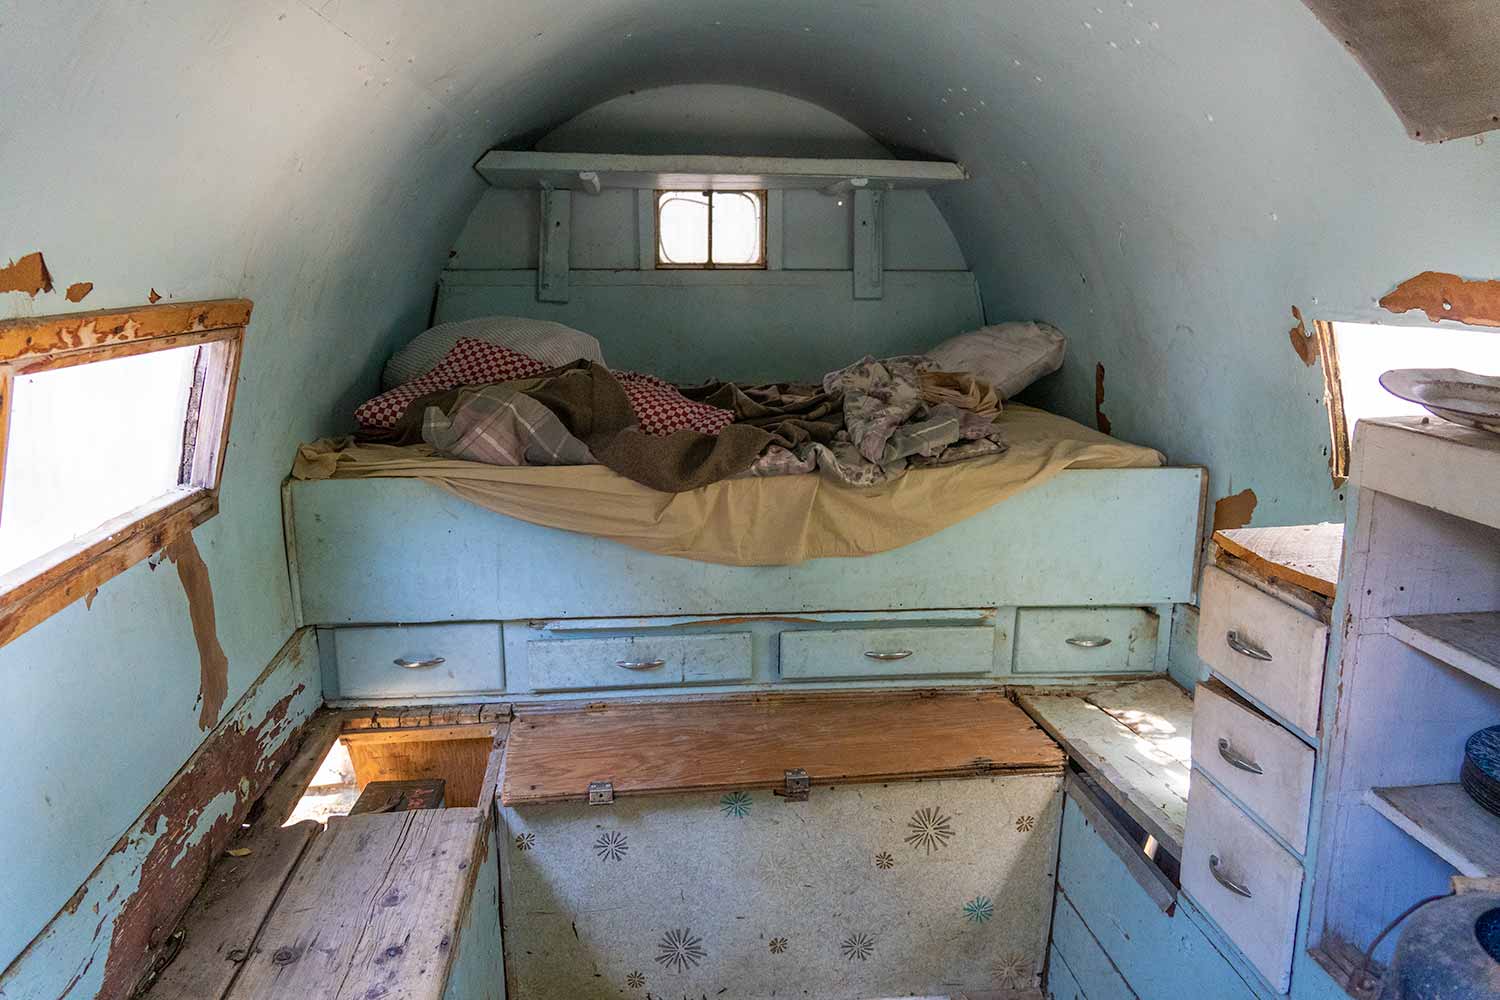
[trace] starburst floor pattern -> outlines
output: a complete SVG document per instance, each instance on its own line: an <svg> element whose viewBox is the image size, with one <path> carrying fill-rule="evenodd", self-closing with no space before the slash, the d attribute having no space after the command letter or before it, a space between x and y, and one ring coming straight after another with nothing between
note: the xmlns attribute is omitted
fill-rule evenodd
<svg viewBox="0 0 1500 1000"><path fill-rule="evenodd" d="M908 827L912 832L905 838L905 842L917 849L922 849L929 855L941 849L955 836L951 818L942 814L940 808L922 808L917 811L909 822Z"/></svg>
<svg viewBox="0 0 1500 1000"><path fill-rule="evenodd" d="M700 964L706 956L706 951L702 946L701 938L694 936L689 928L668 930L658 944L658 953L655 958L656 962L671 971L681 973Z"/></svg>

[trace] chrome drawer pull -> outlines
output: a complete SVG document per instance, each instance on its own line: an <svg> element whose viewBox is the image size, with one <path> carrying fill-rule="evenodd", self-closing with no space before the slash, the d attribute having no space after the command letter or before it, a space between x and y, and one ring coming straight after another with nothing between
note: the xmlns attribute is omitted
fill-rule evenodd
<svg viewBox="0 0 1500 1000"><path fill-rule="evenodd" d="M1225 738L1219 738L1217 742L1220 756L1233 767L1246 772L1257 775L1261 775L1265 772L1257 763L1234 750L1229 740Z"/></svg>
<svg viewBox="0 0 1500 1000"><path fill-rule="evenodd" d="M640 671L655 669L664 666L666 661L660 658L655 659L631 661L632 660L622 660L616 661L616 666L627 670Z"/></svg>
<svg viewBox="0 0 1500 1000"><path fill-rule="evenodd" d="M1272 655L1263 648L1241 638L1237 630L1232 629L1226 632L1226 642L1233 651L1250 658L1268 662L1272 660Z"/></svg>
<svg viewBox="0 0 1500 1000"><path fill-rule="evenodd" d="M1229 878L1220 869L1220 858L1216 855L1210 855L1208 863L1211 874L1219 884L1232 893L1247 899L1253 898L1252 893L1246 886Z"/></svg>
<svg viewBox="0 0 1500 1000"><path fill-rule="evenodd" d="M406 669L415 670L428 669L445 663L445 657L435 656L415 660L403 658L397 658L393 661L395 665Z"/></svg>
<svg viewBox="0 0 1500 1000"><path fill-rule="evenodd" d="M913 650L901 650L881 651L872 650L864 652L864 656L873 660L882 661L893 661L905 659L913 655Z"/></svg>
<svg viewBox="0 0 1500 1000"><path fill-rule="evenodd" d="M1076 647L1090 649L1103 647L1111 644L1112 640L1106 637L1072 637L1065 639L1066 643Z"/></svg>

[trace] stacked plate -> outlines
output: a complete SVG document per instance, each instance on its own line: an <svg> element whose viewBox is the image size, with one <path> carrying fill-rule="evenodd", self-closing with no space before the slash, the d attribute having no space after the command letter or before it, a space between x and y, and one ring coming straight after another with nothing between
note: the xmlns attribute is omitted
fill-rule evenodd
<svg viewBox="0 0 1500 1000"><path fill-rule="evenodd" d="M1463 788L1479 804L1496 815L1500 815L1500 724L1476 732L1466 743L1465 759L1461 771L1460 779Z"/></svg>
<svg viewBox="0 0 1500 1000"><path fill-rule="evenodd" d="M1435 415L1454 422L1500 434L1500 378L1451 369L1396 369L1384 373L1379 377L1380 384L1391 394L1422 406Z"/></svg>

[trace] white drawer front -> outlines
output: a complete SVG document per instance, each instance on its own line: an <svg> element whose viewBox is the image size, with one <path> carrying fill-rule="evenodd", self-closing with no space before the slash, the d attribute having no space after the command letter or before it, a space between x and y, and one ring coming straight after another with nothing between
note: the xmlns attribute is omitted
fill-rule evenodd
<svg viewBox="0 0 1500 1000"><path fill-rule="evenodd" d="M1022 608L1017 615L1014 669L1016 673L1044 674L1147 673L1155 670L1159 619L1153 611L1136 607L1102 607L1098 608Z"/></svg>
<svg viewBox="0 0 1500 1000"><path fill-rule="evenodd" d="M749 633L666 635L639 635L527 641L526 648L532 689L540 692L729 683L750 680L752 668L752 641Z"/></svg>
<svg viewBox="0 0 1500 1000"><path fill-rule="evenodd" d="M1309 735L1316 734L1328 631L1327 625L1239 580L1218 567L1206 567L1201 585L1198 655L1217 672Z"/></svg>
<svg viewBox="0 0 1500 1000"><path fill-rule="evenodd" d="M1194 699L1192 756L1195 767L1206 772L1301 853L1305 852L1315 758L1314 751L1290 732L1259 713L1219 685L1212 682L1198 685Z"/></svg>
<svg viewBox="0 0 1500 1000"><path fill-rule="evenodd" d="M1200 772L1195 772L1191 781L1181 883L1203 911L1214 920L1272 985L1284 994L1289 986L1303 871L1298 861L1237 807ZM1232 884L1250 895L1243 895Z"/></svg>
<svg viewBox="0 0 1500 1000"><path fill-rule="evenodd" d="M796 680L863 678L894 678L988 674L994 667L996 632L992 626L929 626L906 628L865 628L821 630L788 630L779 635L781 677Z"/></svg>
<svg viewBox="0 0 1500 1000"><path fill-rule="evenodd" d="M500 625L481 623L340 628L332 631L339 699L452 695L502 691L504 687Z"/></svg>

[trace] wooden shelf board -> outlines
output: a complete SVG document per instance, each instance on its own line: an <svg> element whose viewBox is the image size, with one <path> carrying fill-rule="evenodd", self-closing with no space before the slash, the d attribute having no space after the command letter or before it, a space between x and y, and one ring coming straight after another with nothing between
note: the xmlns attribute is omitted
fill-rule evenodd
<svg viewBox="0 0 1500 1000"><path fill-rule="evenodd" d="M1344 527L1340 522L1278 527L1230 529L1214 532L1213 539L1225 552L1245 562L1251 570L1263 576L1301 587L1327 598L1335 597L1342 550Z"/></svg>
<svg viewBox="0 0 1500 1000"><path fill-rule="evenodd" d="M938 161L721 156L572 153L497 150L486 153L475 168L492 187L507 189L553 189L597 192L599 188L718 190L831 189L862 177L872 189L923 188L967 179L967 173L960 164Z"/></svg>
<svg viewBox="0 0 1500 1000"><path fill-rule="evenodd" d="M1500 818L1486 811L1456 783L1378 788L1369 789L1364 798L1367 804L1466 876L1488 877L1500 874Z"/></svg>
<svg viewBox="0 0 1500 1000"><path fill-rule="evenodd" d="M1191 767L1192 698L1171 680L1162 679L1082 690L1075 694L1034 694L1017 692L1017 702L1055 739L1062 744L1105 793L1161 843L1174 857L1181 858Z"/></svg>
<svg viewBox="0 0 1500 1000"><path fill-rule="evenodd" d="M1462 613L1453 613L1394 617L1387 620L1387 632L1407 645L1465 672L1494 687L1500 688L1500 612Z"/></svg>

